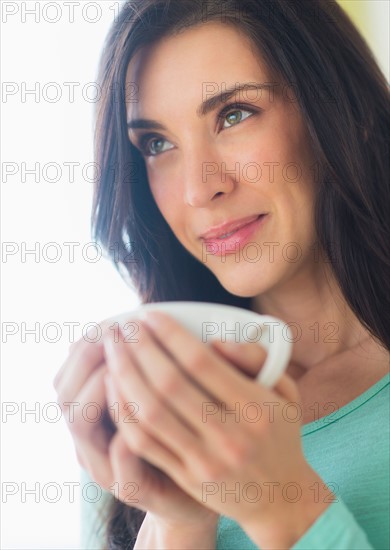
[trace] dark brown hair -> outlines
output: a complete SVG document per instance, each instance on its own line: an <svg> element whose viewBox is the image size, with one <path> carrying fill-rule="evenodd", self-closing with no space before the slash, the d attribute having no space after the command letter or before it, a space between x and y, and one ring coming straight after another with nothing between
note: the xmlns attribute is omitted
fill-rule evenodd
<svg viewBox="0 0 390 550"><path fill-rule="evenodd" d="M100 167L100 177L95 189L92 222L93 235L136 291L142 303L177 300L209 301L241 306L250 310L250 299L233 295L224 289L206 265L196 259L179 243L158 209L150 192L143 158L129 140L126 126L125 81L128 64L135 52L167 35L174 35L192 26L211 21L234 25L248 36L271 72L294 88L320 169L316 180L315 225L321 249L330 260L335 278L347 303L362 324L382 346L390 350L389 257L389 186L388 149L389 108L387 83L365 41L335 0L132 0L124 4L107 37L100 65L99 82L103 93L96 112L96 161ZM107 545L109 549L133 548L144 513L113 499L113 506L107 528Z"/></svg>

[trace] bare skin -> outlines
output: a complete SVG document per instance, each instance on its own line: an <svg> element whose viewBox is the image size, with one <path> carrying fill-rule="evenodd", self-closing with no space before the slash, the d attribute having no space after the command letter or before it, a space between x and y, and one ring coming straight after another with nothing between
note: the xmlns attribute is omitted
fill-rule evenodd
<svg viewBox="0 0 390 550"><path fill-rule="evenodd" d="M329 413L323 406L334 401L339 409L389 373L389 352L373 339L347 306L329 269L331 264L318 251L313 218L313 203L315 192L313 169L315 162L296 101L291 101L292 93L285 84L274 88L275 93L266 90L237 92L232 99L263 111L250 116L243 106L240 123L225 119L225 128L218 127L214 120L221 107L201 118L197 112L198 104L208 96L242 82L276 82L244 36L234 29L215 23L209 23L189 30L177 37L166 39L135 57L129 65L128 82L137 82L140 101L128 105L128 119L142 118L155 120L165 126L167 130L129 130L129 139L138 147L140 138L150 133L145 159L151 191L160 210L180 242L215 274L225 288L237 295L252 296L252 310L271 315L298 326L288 373L296 381L302 397L304 424L313 420L312 402L318 402L317 418ZM257 212L269 212L269 222L250 239L263 253L258 262L245 261L245 255L226 255L223 262L216 256L208 255L205 261L203 244L197 236L213 222L244 217ZM302 253L300 261L289 261L285 246L293 242ZM285 171L290 162L298 164L302 173L297 182ZM263 168L261 179L254 181L253 173L244 169L251 162ZM217 173L204 177L205 162L219 166ZM240 168L238 177L232 172L237 162ZM273 163L272 175L268 164Z"/></svg>
<svg viewBox="0 0 390 550"><path fill-rule="evenodd" d="M106 332L104 345L95 346L81 342L74 348L56 380L59 401L98 402L103 407L112 402L125 403L137 399L142 413L139 424L125 424L123 409L113 438L106 433L103 426L89 426L80 418L70 426L81 463L103 487L132 478L140 487L138 507L148 511L135 548L194 548L215 548L217 519L220 514L232 516L261 548L290 548L331 503L333 495L303 457L299 427L280 417L270 426L265 418L257 430L243 422L200 422L199 406L212 395L226 403L262 401L297 402L303 409L303 424L314 420L312 406L317 401L319 417L330 413L324 406L331 401L341 408L387 374L390 356L360 325L339 293L325 262L312 250L317 240L312 216L316 188L313 173L314 158L296 101L289 100L285 94L263 90L240 91L202 116L197 109L203 100L239 83L272 83L272 76L244 36L232 28L214 22L190 29L138 52L129 65L127 79L138 84L139 102L127 104L127 120L146 119L157 121L152 130L129 128L129 139L144 155L150 188L157 205L179 241L198 261L204 261L226 289L239 296L252 297L253 310L295 323L301 332L295 343L287 373L271 391L251 381L266 358L259 346L248 344L231 349L215 344L206 352L202 343L196 342L178 326L166 320L164 325L143 324L141 344L130 347L114 344ZM290 507L278 496L272 504L264 501L251 508L247 502L232 503L210 496L205 504L199 489L203 481L215 479L229 483L258 479L299 481L304 492L299 502ZM262 227L251 235L251 242L264 252L257 262L248 261L244 255L204 256L204 243L199 236L213 225L259 213L268 214ZM320 502L314 506L309 486L318 482L322 490ZM263 168L261 179L254 181L247 168L252 162ZM285 252L290 242L301 252L293 262ZM301 172L296 182L286 169L292 162ZM150 469L141 457L167 474L163 477ZM151 368L159 364L158 384ZM216 169L205 176L205 162ZM336 329L336 337L329 338L329 329ZM119 496L125 503L128 495L124 490ZM220 110L235 102L228 111Z"/></svg>

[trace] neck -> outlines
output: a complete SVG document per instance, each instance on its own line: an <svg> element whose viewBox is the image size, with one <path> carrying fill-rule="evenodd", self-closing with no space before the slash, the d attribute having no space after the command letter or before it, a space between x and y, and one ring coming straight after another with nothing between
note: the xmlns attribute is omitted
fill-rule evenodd
<svg viewBox="0 0 390 550"><path fill-rule="evenodd" d="M361 344L372 339L368 331L363 327L347 304L331 272L322 264L310 267L310 272L298 274L294 280L290 280L288 284L252 298L252 309L259 313L276 317L287 323L291 323L290 328L292 332L293 346L291 361L299 369L304 372L309 370L333 356L338 356L342 353L352 348L359 348Z"/></svg>

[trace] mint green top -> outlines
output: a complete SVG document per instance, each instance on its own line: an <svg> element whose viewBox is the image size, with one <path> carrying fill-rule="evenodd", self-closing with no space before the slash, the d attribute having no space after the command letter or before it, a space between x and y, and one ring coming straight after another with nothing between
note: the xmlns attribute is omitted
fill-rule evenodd
<svg viewBox="0 0 390 550"><path fill-rule="evenodd" d="M336 501L332 503L296 543L291 550L355 550L390 549L390 385L390 373L358 397L335 412L301 427L301 432L304 452L307 461L336 495ZM234 520L221 515L218 526L216 550L254 550L258 548ZM82 548L88 550L99 550L103 548L96 533L103 528L96 518L96 504L86 504L83 500L83 525ZM105 502L102 498L98 504L103 507Z"/></svg>
<svg viewBox="0 0 390 550"><path fill-rule="evenodd" d="M389 529L390 525L389 479L390 461L390 429L389 391L390 375L388 374L364 393L334 413L302 426L301 431L303 446L306 459L313 468L336 494L337 500L331 504L293 547L293 550L343 550L390 549ZM253 550L257 548L237 524L229 518L221 517L219 524L217 543L217 549Z"/></svg>

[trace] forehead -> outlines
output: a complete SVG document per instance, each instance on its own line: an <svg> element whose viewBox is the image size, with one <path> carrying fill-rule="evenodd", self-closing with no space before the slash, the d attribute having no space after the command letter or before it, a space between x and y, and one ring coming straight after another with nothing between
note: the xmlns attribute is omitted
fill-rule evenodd
<svg viewBox="0 0 390 550"><path fill-rule="evenodd" d="M169 98L174 96L176 103L179 96L181 104L186 101L200 103L205 89L221 90L240 82L269 82L269 75L264 62L248 38L237 28L221 23L209 22L186 30L177 35L165 37L156 43L143 48L136 53L130 62L127 70L126 83L127 89L137 89L137 101L129 101L127 107L128 113L134 115L145 109L152 115L154 106L161 106L161 102L169 103Z"/></svg>

